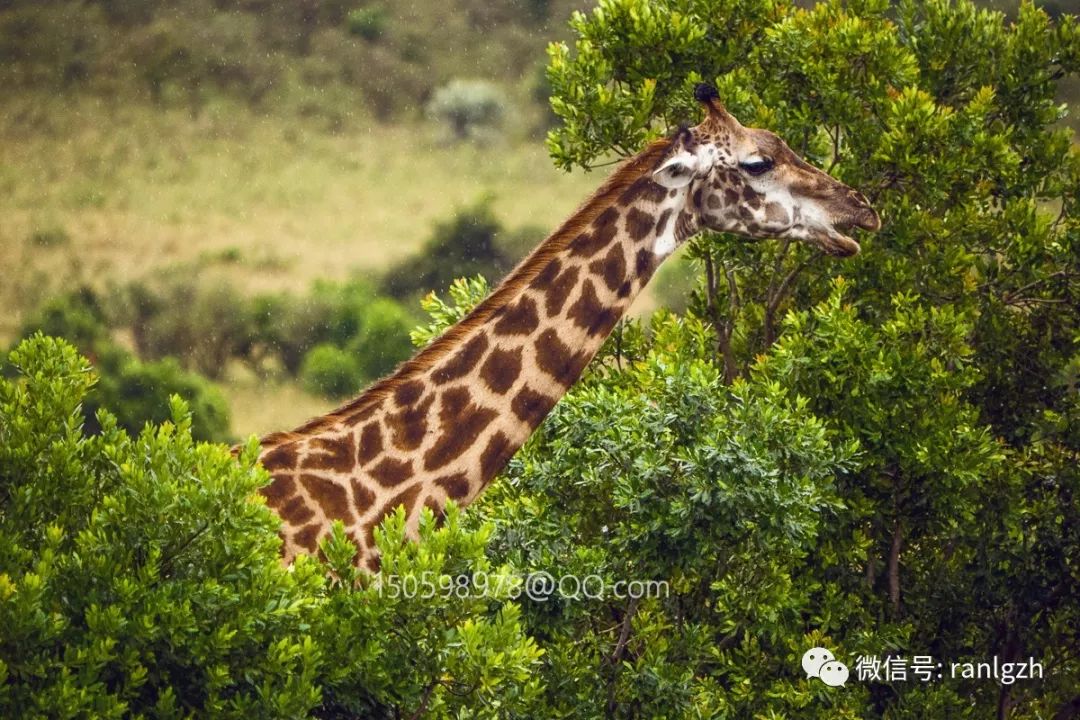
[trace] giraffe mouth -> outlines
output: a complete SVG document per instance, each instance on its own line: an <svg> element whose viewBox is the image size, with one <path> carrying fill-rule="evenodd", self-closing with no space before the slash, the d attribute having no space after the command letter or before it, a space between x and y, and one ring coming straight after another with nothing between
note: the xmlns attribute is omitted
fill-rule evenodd
<svg viewBox="0 0 1080 720"><path fill-rule="evenodd" d="M854 228L860 228L872 232L879 230L881 226L880 218L874 211L867 206L860 214L836 223L826 230L819 238L817 243L823 252L840 257L849 257L859 253L861 248L860 244L844 232L849 232Z"/></svg>
<svg viewBox="0 0 1080 720"><path fill-rule="evenodd" d="M840 232L838 228L834 226L815 238L815 242L822 252L837 257L849 257L858 254L861 249L860 244L851 237Z"/></svg>

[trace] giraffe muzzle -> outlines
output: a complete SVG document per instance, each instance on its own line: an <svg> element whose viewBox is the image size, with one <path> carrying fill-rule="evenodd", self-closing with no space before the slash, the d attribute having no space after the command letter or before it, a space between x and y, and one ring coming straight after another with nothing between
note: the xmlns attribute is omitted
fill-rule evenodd
<svg viewBox="0 0 1080 720"><path fill-rule="evenodd" d="M852 226L873 232L880 230L881 226L881 222L880 217L876 211L867 204L863 207L853 220Z"/></svg>

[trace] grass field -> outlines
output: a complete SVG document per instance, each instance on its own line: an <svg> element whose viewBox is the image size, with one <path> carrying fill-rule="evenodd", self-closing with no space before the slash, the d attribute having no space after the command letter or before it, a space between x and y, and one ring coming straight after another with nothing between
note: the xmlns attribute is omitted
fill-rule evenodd
<svg viewBox="0 0 1080 720"><path fill-rule="evenodd" d="M433 223L489 194L499 220L507 227L554 227L601 181L601 174L563 174L552 167L539 138L518 138L478 144L447 144L438 129L422 122L400 127L355 120L347 130L332 134L307 122L256 114L229 102L210 106L195 120L185 112L91 98L67 99L48 94L14 97L0 108L0 298L0 338L6 345L26 312L51 295L82 282L104 287L161 271L219 273L246 291L289 288L302 295L316 278L342 279L352 273L371 273L414 252L429 235ZM291 425L330 405L286 386L267 391L254 377L231 376L225 389L232 402L235 433L259 432Z"/></svg>

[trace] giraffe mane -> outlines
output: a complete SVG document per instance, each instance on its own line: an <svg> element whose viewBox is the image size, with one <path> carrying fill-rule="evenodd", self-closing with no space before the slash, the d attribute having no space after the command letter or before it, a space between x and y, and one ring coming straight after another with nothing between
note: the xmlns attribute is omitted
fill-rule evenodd
<svg viewBox="0 0 1080 720"><path fill-rule="evenodd" d="M580 234L585 231L596 217L635 185L664 158L679 136L676 134L654 141L640 152L625 161L576 209L572 215L517 265L494 290L461 320L396 368L394 372L370 385L358 396L326 414L314 418L293 430L271 433L259 439L265 449L325 430L345 418L352 417L378 404L402 383L428 370L478 327L486 323L495 311L503 306L531 281Z"/></svg>

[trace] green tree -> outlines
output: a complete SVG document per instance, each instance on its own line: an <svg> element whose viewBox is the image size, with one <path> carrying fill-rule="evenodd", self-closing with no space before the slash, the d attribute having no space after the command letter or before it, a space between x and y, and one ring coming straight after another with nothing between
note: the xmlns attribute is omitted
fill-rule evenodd
<svg viewBox="0 0 1080 720"><path fill-rule="evenodd" d="M594 13L574 15L575 47L555 44L549 50L553 108L563 121L547 138L554 160L567 168L631 153L646 141L696 117L692 86L707 79L741 121L777 130L797 151L870 197L885 224L856 260L827 262L811 247L706 234L689 245L701 278L687 317L619 330L588 377L566 398L476 512L499 527L491 552L524 568L672 579L665 599L525 607L529 630L544 639L547 707L591 717L1073 717L1080 671L1076 630L1080 617L1077 349L1080 296L1080 160L1055 98L1058 82L1080 71L1080 24L1067 14L1054 22L1029 3L1011 21L966 2L825 2L807 10L773 2L602 0ZM930 655L941 661L1038 659L1046 678L1013 685L971 680L854 682L839 692L807 681L798 670L802 651L826 644L841 657Z"/></svg>

